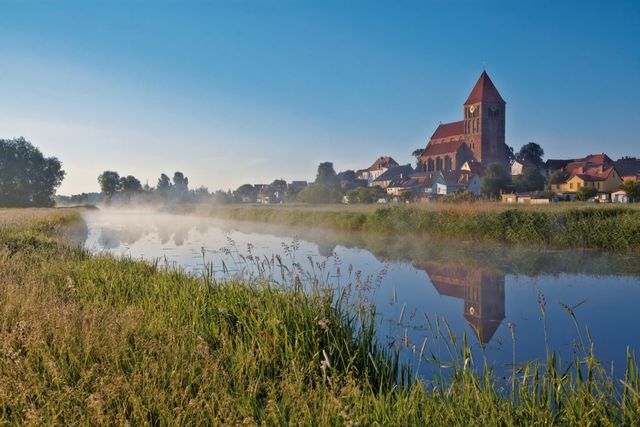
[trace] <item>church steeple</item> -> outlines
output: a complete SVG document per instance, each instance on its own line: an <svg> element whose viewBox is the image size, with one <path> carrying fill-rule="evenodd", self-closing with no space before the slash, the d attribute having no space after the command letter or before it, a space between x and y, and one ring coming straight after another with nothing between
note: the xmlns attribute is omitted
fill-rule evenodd
<svg viewBox="0 0 640 427"><path fill-rule="evenodd" d="M485 70L483 71L471 92L464 105L466 105L483 102L499 103L506 104L488 75Z"/></svg>
<svg viewBox="0 0 640 427"><path fill-rule="evenodd" d="M506 104L487 73L483 71L464 104L464 129L465 141L473 153L475 160L487 165L494 162L506 164L507 158L505 140L505 116Z"/></svg>

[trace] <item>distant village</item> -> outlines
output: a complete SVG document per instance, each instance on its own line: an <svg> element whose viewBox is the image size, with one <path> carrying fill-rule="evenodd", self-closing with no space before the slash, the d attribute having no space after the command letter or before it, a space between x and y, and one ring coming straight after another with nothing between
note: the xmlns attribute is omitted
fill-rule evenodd
<svg viewBox="0 0 640 427"><path fill-rule="evenodd" d="M172 180L165 174L161 174L156 187L144 186L133 176L120 176L114 171L106 171L98 177L102 192L57 198L58 203L99 202L103 200L130 200L133 194L136 199L229 203L251 203L266 204L291 202L314 203L369 203L406 202L435 200L454 201L471 201L479 199L499 200L505 203L527 203L538 204L575 200L605 203L625 203L640 201L640 160L634 157L625 157L614 160L604 153L590 154L577 158L543 160L544 148L533 142L526 143L517 152L505 142L506 103L487 73L483 71L463 105L463 120L438 125L425 147L414 150L415 164L400 164L389 156L380 156L367 168L336 173L331 162L320 163L315 182L275 180L269 184L245 184L234 190L209 192L205 187L189 190L187 177L179 171L175 173Z"/></svg>
<svg viewBox="0 0 640 427"><path fill-rule="evenodd" d="M640 188L640 159L629 157L614 160L604 153L590 154L580 158L543 160L544 149L535 143L526 144L516 153L505 142L505 123L506 103L485 71L481 75L463 106L463 120L438 125L425 148L414 151L417 165L399 163L389 156L378 157L368 168L337 173L343 203L357 203L358 188L376 188L379 202L393 201L430 200L448 197L470 198L483 196L500 200L506 203L543 203L580 200L603 202L626 203L638 199ZM287 187L278 188L268 185L258 185L255 201L259 203L283 202L282 194L286 194ZM308 183L294 181L291 185L296 194Z"/></svg>

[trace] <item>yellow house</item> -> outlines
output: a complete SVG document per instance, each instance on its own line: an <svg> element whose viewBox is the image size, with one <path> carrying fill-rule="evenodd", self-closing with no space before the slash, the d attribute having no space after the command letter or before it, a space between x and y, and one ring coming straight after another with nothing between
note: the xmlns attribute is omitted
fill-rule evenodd
<svg viewBox="0 0 640 427"><path fill-rule="evenodd" d="M590 187L594 188L600 193L609 193L617 191L622 183L622 180L614 167L597 166L582 170L576 171L580 173L572 174L565 182L552 184L551 189L557 192L577 192L583 187Z"/></svg>

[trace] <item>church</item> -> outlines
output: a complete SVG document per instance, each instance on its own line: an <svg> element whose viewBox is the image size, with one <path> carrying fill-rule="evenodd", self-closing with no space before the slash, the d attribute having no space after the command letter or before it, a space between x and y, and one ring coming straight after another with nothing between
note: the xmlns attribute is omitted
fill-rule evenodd
<svg viewBox="0 0 640 427"><path fill-rule="evenodd" d="M461 170L465 164L470 165L476 163L485 167L496 162L507 165L508 159L505 141L505 110L506 104L486 72L483 71L463 106L464 120L439 125L429 141L419 159L418 170L422 172L455 171Z"/></svg>

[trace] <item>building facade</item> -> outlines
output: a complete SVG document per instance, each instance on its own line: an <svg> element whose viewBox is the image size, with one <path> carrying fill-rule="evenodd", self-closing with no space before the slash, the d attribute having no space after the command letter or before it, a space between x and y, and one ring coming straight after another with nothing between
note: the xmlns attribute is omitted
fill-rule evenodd
<svg viewBox="0 0 640 427"><path fill-rule="evenodd" d="M486 72L484 70L463 106L463 120L450 123L440 124L432 136L419 159L418 169L422 171L429 172L460 170L464 164L476 162L485 166L496 162L508 166L508 151L505 141L505 122L506 104Z"/></svg>

